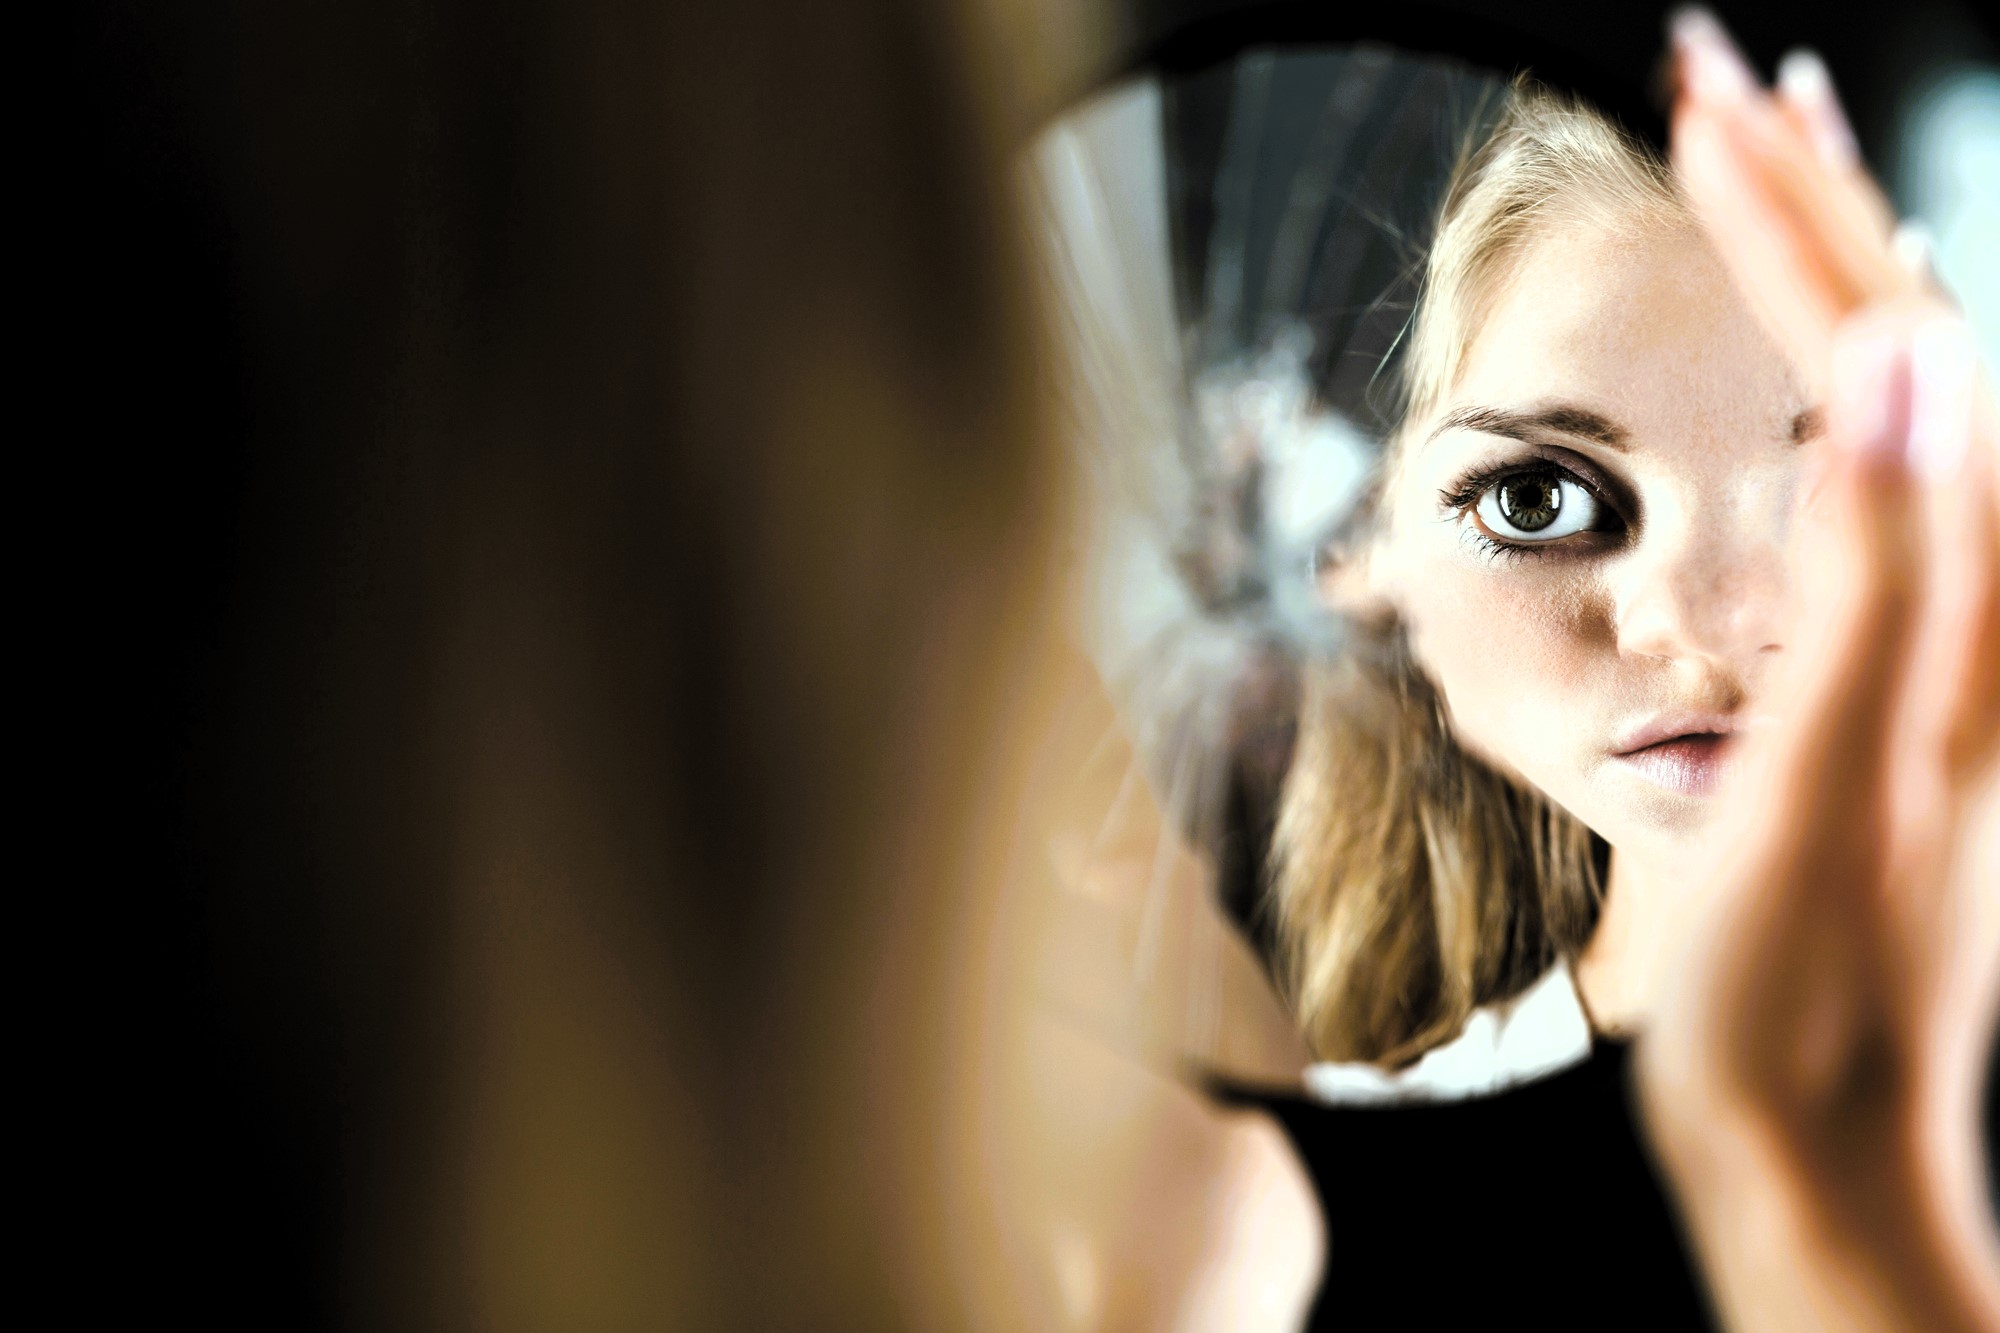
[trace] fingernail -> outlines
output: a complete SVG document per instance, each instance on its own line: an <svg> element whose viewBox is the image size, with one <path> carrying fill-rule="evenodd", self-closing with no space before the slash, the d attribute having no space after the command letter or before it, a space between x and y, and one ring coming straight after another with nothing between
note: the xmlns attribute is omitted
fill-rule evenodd
<svg viewBox="0 0 2000 1333"><path fill-rule="evenodd" d="M1941 315L1920 325L1913 336L1911 349L1912 379L1908 448L1915 468L1933 482L1944 483L1956 479L1969 446L1976 351L1969 329L1962 320Z"/></svg>
<svg viewBox="0 0 2000 1333"><path fill-rule="evenodd" d="M1681 59L1684 85L1695 99L1718 107L1747 101L1757 89L1757 80L1714 13L1697 5L1676 10L1669 23L1669 35Z"/></svg>
<svg viewBox="0 0 2000 1333"><path fill-rule="evenodd" d="M1894 331L1885 329L1836 341L1833 353L1830 403L1834 438L1844 447L1862 456L1901 461L1907 445L1910 403L1910 379L1905 343Z"/></svg>
<svg viewBox="0 0 2000 1333"><path fill-rule="evenodd" d="M1900 266L1913 276L1927 279L1933 276L1934 243L1929 230L1922 222L1907 220L1898 224L1891 238L1892 254Z"/></svg>
<svg viewBox="0 0 2000 1333"><path fill-rule="evenodd" d="M1836 93L1830 73L1822 58L1813 50L1801 48L1791 51L1780 62L1777 69L1777 86L1787 100L1805 112L1813 148L1822 161L1831 166L1845 168L1855 166L1860 160L1858 144Z"/></svg>

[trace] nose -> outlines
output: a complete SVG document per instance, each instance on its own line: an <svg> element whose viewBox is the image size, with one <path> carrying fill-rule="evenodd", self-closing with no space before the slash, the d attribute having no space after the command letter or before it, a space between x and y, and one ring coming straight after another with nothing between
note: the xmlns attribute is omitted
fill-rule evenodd
<svg viewBox="0 0 2000 1333"><path fill-rule="evenodd" d="M1615 592L1618 642L1624 653L1674 661L1701 660L1747 676L1760 656L1780 651L1791 577L1787 553L1778 534L1737 530L1713 523L1657 525L1623 565Z"/></svg>

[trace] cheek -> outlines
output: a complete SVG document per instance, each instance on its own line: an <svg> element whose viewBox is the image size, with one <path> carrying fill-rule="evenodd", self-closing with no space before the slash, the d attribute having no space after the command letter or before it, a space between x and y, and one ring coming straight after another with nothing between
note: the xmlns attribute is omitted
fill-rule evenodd
<svg viewBox="0 0 2000 1333"><path fill-rule="evenodd" d="M1400 603L1417 659L1445 695L1458 737L1473 753L1546 789L1559 774L1548 770L1574 752L1582 729L1576 724L1604 712L1597 697L1616 653L1609 626L1608 602L1584 573L1535 566L1531 560L1494 563L1461 557L1427 560Z"/></svg>

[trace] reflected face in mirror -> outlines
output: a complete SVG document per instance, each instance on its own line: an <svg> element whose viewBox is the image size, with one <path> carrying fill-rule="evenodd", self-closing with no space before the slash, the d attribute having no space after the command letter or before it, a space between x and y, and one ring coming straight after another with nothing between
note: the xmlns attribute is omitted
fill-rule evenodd
<svg viewBox="0 0 2000 1333"><path fill-rule="evenodd" d="M1620 228L1563 223L1530 242L1479 320L1450 393L1406 433L1388 479L1367 581L1402 617L1416 656L1443 694L1457 739L1471 751L1538 788L1622 851L1678 847L1707 820L1737 732L1758 724L1773 666L1785 649L1791 527L1815 451L1816 417L1783 356L1762 331L1696 227L1665 219Z"/></svg>

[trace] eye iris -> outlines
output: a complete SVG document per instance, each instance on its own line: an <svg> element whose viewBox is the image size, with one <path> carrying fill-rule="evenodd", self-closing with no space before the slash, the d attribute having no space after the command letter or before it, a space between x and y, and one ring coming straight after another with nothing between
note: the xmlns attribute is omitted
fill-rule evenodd
<svg viewBox="0 0 2000 1333"><path fill-rule="evenodd" d="M1501 512L1506 521L1522 531L1532 532L1546 528L1557 518L1562 506L1561 488L1553 479L1542 477L1521 477L1502 482L1499 496Z"/></svg>

